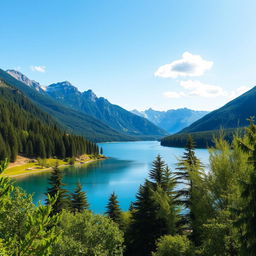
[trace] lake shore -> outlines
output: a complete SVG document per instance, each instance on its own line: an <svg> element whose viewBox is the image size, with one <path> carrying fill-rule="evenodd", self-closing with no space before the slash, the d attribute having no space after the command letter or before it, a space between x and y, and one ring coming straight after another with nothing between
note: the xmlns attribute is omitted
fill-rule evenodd
<svg viewBox="0 0 256 256"><path fill-rule="evenodd" d="M54 165L54 163L58 162L58 167L62 169L71 166L78 167L82 167L91 163L101 160L107 159L107 157L103 156L99 156L96 158L91 158L87 156L84 158L76 160L74 164L70 164L62 160L58 159L48 159L45 161L50 161L51 165L50 167L43 167L38 165L38 163L28 163L30 162L25 163L24 161L18 161L12 164L6 169L2 175L3 176L13 178L25 177L25 176L37 174L44 172L48 172L52 170Z"/></svg>

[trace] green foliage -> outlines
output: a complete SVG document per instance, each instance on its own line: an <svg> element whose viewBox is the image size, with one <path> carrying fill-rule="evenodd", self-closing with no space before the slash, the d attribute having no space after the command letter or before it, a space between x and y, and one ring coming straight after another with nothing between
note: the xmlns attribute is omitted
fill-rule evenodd
<svg viewBox="0 0 256 256"><path fill-rule="evenodd" d="M202 175L201 171L202 169L202 165L200 161L196 156L194 150L194 144L193 139L189 135L187 144L184 155L182 157L178 162L175 174L177 183L184 186L177 191L178 203L183 206L184 206L187 213L183 214L181 220L182 229L188 230L192 230L191 237L195 244L200 244L200 234L199 229L198 222L202 216L198 214L197 207L196 207L202 196L200 192L202 192L201 188L202 180Z"/></svg>
<svg viewBox="0 0 256 256"><path fill-rule="evenodd" d="M58 236L55 229L59 221L59 215L50 216L53 200L49 199L50 204L47 206L41 206L35 207L32 202L32 197L23 192L20 188L13 187L8 178L1 178L0 181L0 241L1 241L0 248L0 255L9 255L14 256L18 255L23 256L47 256L51 255L52 249L51 251L52 245Z"/></svg>
<svg viewBox="0 0 256 256"><path fill-rule="evenodd" d="M111 128L104 123L97 119L96 119L89 115L73 109L57 102L49 96L45 94L40 93L34 89L19 81L0 68L0 82L4 83L5 86L0 89L6 91L11 89L11 93L20 95L23 94L26 96L26 100L30 102L30 103L35 102L36 104L41 110L38 116L39 117L45 116L44 112L46 112L49 120L49 114L52 117L51 120L57 120L58 124L65 130L70 134L73 133L87 138L91 141L121 141L136 140L136 138L132 136L127 135L120 133L116 130ZM49 132L46 136L51 135Z"/></svg>
<svg viewBox="0 0 256 256"><path fill-rule="evenodd" d="M190 256L194 255L193 252L193 248L189 239L185 236L176 235L176 236L167 235L160 238L157 243L157 247L156 252L151 255L156 256Z"/></svg>
<svg viewBox="0 0 256 256"><path fill-rule="evenodd" d="M176 147L185 147L187 143L187 139L189 135L192 137L196 144L197 148L206 148L211 147L215 145L214 139L217 137L220 137L220 130L211 130L209 131L194 132L186 133L179 133L168 136L161 139L161 145L165 146ZM233 139L235 134L238 132L238 133L243 132L243 129L239 128L235 128L233 129L226 129L222 132L224 132L224 139L230 143Z"/></svg>
<svg viewBox="0 0 256 256"><path fill-rule="evenodd" d="M122 226L121 217L122 214L121 211L117 197L117 195L113 192L110 197L106 209L107 207L106 215L107 213L108 217L118 224L120 227Z"/></svg>
<svg viewBox="0 0 256 256"><path fill-rule="evenodd" d="M162 159L160 155L158 155L155 160L154 160L152 164L152 168L149 173L149 176L151 180L152 180L158 185L162 184L163 180L163 171L166 165L164 161Z"/></svg>
<svg viewBox="0 0 256 256"><path fill-rule="evenodd" d="M5 160L0 161L0 174L4 172L4 170L8 167L9 161L8 163L8 158L5 158Z"/></svg>
<svg viewBox="0 0 256 256"><path fill-rule="evenodd" d="M93 256L97 255L102 256L123 256L123 236L122 232L118 229L118 225L108 218L100 215L94 215L89 211L85 211L82 213L78 213L74 214L64 211L62 217L60 224L58 228L62 233L61 237L54 246L53 251L53 256Z"/></svg>
<svg viewBox="0 0 256 256"><path fill-rule="evenodd" d="M174 198L175 194L173 190L175 185L175 182L167 166L158 155L156 159L153 163L153 167L150 173L151 181L146 180L143 186L141 186L136 197L137 200L133 203L133 209L131 212L132 216L130 229L128 231L128 235L127 239L129 242L127 246L127 255L147 255L155 249L155 241L163 235L168 234L174 234L176 230L176 226L178 211L176 207Z"/></svg>
<svg viewBox="0 0 256 256"><path fill-rule="evenodd" d="M76 187L74 193L72 193L71 198L71 208L73 212L83 212L86 208L87 210L89 209L89 205L87 201L86 193L82 191L82 187L80 182L78 182Z"/></svg>
<svg viewBox="0 0 256 256"><path fill-rule="evenodd" d="M51 214L54 215L59 213L64 209L65 209L69 208L70 202L69 203L69 198L67 194L67 190L64 189L65 183L64 185L62 181L63 177L63 174L61 170L56 166L55 166L52 171L51 175L49 179L49 184L51 186L47 189L47 193L46 194L48 197L46 200L46 204L48 205L52 204L52 210ZM52 198L56 198L56 199L53 204L49 201L49 195L51 199Z"/></svg>
<svg viewBox="0 0 256 256"><path fill-rule="evenodd" d="M69 158L68 162L70 165L74 165L75 163L75 158L73 157L71 158Z"/></svg>
<svg viewBox="0 0 256 256"><path fill-rule="evenodd" d="M98 154L99 149L96 144L93 143L80 136L76 136L72 134L67 134L55 120L42 111L33 103L28 99L18 90L9 85L5 87L0 87L0 160L7 158L12 162L16 160L17 154L21 154L30 157L48 158L53 157L63 158L81 155L86 153L91 154Z"/></svg>
<svg viewBox="0 0 256 256"><path fill-rule="evenodd" d="M247 180L243 179L241 183L241 196L243 203L241 207L237 212L239 214L239 218L236 224L238 227L242 227L241 231L241 235L242 251L243 255L256 255L256 233L254 228L256 221L256 160L256 126L254 122L253 118L249 118L250 124L246 131L245 135L243 139L238 139L239 145L243 151L248 154L248 163L252 169Z"/></svg>

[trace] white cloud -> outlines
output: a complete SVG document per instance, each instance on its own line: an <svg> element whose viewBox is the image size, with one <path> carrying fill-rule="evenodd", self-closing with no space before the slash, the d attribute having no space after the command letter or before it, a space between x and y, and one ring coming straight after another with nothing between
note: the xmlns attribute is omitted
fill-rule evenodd
<svg viewBox="0 0 256 256"><path fill-rule="evenodd" d="M180 85L185 89L189 91L188 94L188 95L192 95L204 97L211 97L226 96L227 94L227 93L222 87L214 85L206 84L199 81L192 80L189 80L185 81L180 81Z"/></svg>
<svg viewBox="0 0 256 256"><path fill-rule="evenodd" d="M163 95L167 98L179 98L186 95L185 94L184 92L180 92L168 91L169 92L164 92Z"/></svg>
<svg viewBox="0 0 256 256"><path fill-rule="evenodd" d="M35 71L43 73L46 71L46 67L44 66L32 66L30 67L32 71Z"/></svg>
<svg viewBox="0 0 256 256"><path fill-rule="evenodd" d="M246 86L242 86L236 89L231 91L229 98L232 99L233 99L241 95L252 88L253 87Z"/></svg>
<svg viewBox="0 0 256 256"><path fill-rule="evenodd" d="M160 66L154 75L158 77L169 78L176 78L180 76L182 77L189 76L193 77L194 76L201 76L208 70L213 66L213 62L211 61L204 60L200 55L194 55L188 52L184 52L181 59L179 60L174 61L169 64L166 64L162 66Z"/></svg>

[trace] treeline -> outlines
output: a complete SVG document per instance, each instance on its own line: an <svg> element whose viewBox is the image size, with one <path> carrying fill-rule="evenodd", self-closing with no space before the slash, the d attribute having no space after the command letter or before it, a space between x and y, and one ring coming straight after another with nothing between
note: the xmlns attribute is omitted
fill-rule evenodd
<svg viewBox="0 0 256 256"><path fill-rule="evenodd" d="M234 134L238 134L242 135L243 133L243 129L241 128L233 128L235 129L215 130L206 131L187 133L179 133L168 136L161 139L161 145L163 146L176 147L185 147L187 143L188 137L192 137L198 149L199 148L206 148L211 147L215 145L215 138L219 137L221 134L226 141L231 142Z"/></svg>
<svg viewBox="0 0 256 256"><path fill-rule="evenodd" d="M7 158L11 161L15 161L18 154L30 157L48 158L53 157L61 158L78 156L86 153L89 154L98 154L99 150L97 145L83 138L85 137L68 134L62 130L54 120L46 114L41 111L21 93L19 91L0 82L0 160Z"/></svg>
<svg viewBox="0 0 256 256"><path fill-rule="evenodd" d="M161 157L157 156L152 165L148 178L140 187L135 201L131 205L129 211L125 212L121 211L116 193L111 194L106 209L106 216L95 215L90 212L85 192L79 183L72 194L66 190L62 181L63 173L57 167L53 170L46 193L47 197L46 206L35 207L31 202L31 197L27 195L18 188L14 188L6 178L0 178L0 240L0 255L20 255L87 256L173 256L252 256L256 255L256 234L255 230L256 216L256 127L251 119L250 125L242 136L235 136L230 143L220 137L215 139L215 146L209 149L209 166L205 167L195 153L193 141L190 137L182 157L178 160L176 169L171 171Z"/></svg>

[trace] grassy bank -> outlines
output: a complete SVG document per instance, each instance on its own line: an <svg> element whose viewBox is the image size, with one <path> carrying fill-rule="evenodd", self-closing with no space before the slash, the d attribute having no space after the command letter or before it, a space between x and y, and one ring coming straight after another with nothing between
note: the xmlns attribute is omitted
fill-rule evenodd
<svg viewBox="0 0 256 256"><path fill-rule="evenodd" d="M19 157L17 161L15 163L11 163L10 166L0 175L5 176L11 177L13 178L23 176L35 174L43 172L51 171L53 166L57 165L58 163L58 166L63 168L69 166L82 166L90 163L96 161L105 159L107 158L103 156L101 156L84 155L80 157L75 159L74 160L71 165L70 161L66 161L61 159L52 159L36 160L25 158Z"/></svg>

